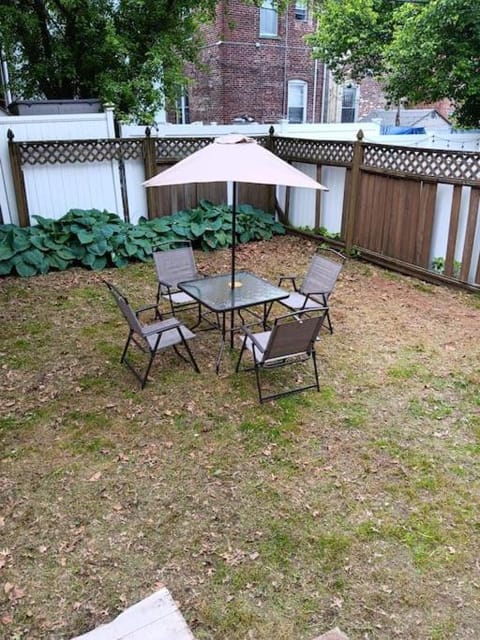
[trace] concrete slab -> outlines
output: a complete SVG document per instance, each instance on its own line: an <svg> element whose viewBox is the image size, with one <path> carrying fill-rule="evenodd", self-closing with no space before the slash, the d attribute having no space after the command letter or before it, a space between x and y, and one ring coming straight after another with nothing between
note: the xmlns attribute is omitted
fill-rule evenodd
<svg viewBox="0 0 480 640"><path fill-rule="evenodd" d="M193 635L167 588L164 587L145 599L127 609L111 622L72 639L73 640L173 640L195 640Z"/></svg>

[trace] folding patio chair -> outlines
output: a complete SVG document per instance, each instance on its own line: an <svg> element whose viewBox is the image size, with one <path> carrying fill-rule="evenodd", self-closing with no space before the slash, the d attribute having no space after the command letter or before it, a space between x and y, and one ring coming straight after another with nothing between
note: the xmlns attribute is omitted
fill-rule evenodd
<svg viewBox="0 0 480 640"><path fill-rule="evenodd" d="M245 352L249 351L253 358L253 366L244 370L255 370L258 393L260 402L309 389L319 389L319 382L315 348L317 338L327 314L327 308L317 308L315 317L304 312L294 312L277 318L271 330L262 332L252 333L248 327L241 327L244 334L242 345L236 368L237 373L240 369L241 362ZM265 396L262 386L261 371L291 365L299 364L309 359L313 361L314 382Z"/></svg>
<svg viewBox="0 0 480 640"><path fill-rule="evenodd" d="M163 320L161 316L157 305L146 306L134 311L131 307L126 297L111 283L104 281L126 320L129 326L129 332L120 362L125 364L139 380L142 390L145 386L155 355L171 346L178 356L187 362L191 363L196 372L199 373L199 368L189 347L187 341L193 338L195 334L173 317ZM132 342L142 351L150 356L144 374L137 370L134 365L127 357L127 352ZM155 322L142 323L138 316L147 311L155 311ZM178 345L183 345L188 355L188 359L178 349Z"/></svg>
<svg viewBox="0 0 480 640"><path fill-rule="evenodd" d="M314 255L301 285L297 287L297 276L282 276L279 280L279 287L286 280L291 281L294 291L286 298L278 302L293 311L314 311L324 307L327 308L326 318L329 331L333 334L333 328L330 317L328 302L330 296L335 286L346 259L344 255L332 249L325 249L325 253L330 257L318 254Z"/></svg>
<svg viewBox="0 0 480 640"><path fill-rule="evenodd" d="M181 241L174 241L175 248L169 248L173 243L162 243L153 249L153 257L158 283L156 301L159 306L162 297L169 302L170 313L173 317L177 310L196 308L198 316L197 322L192 328L198 326L202 320L201 305L189 295L178 289L178 282L193 280L203 277L198 272L191 244L189 240Z"/></svg>

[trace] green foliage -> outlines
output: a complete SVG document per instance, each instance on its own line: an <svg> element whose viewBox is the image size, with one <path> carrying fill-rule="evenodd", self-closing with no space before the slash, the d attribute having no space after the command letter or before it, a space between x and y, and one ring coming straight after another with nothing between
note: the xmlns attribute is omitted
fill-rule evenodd
<svg viewBox="0 0 480 640"><path fill-rule="evenodd" d="M480 122L480 80L478 72L480 57L480 18L477 0L433 0L422 7L406 4L396 11L392 43L385 51L386 87L388 92L406 96L413 102L431 102L448 97L455 105L454 119L460 125L466 127L477 127Z"/></svg>
<svg viewBox="0 0 480 640"><path fill-rule="evenodd" d="M141 219L138 225L124 222L117 215L106 211L73 209L57 221L34 215L36 226L23 228L8 224L0 226L0 275L16 274L23 277L46 273L51 270L64 270L73 266L82 266L96 271L108 267L122 267L131 261L146 261L151 257L153 247L161 243L166 249L177 241L186 239L206 251L230 246L232 242L232 211L227 205L214 205L204 199L197 208L178 212L172 215L151 220ZM241 243L257 240L268 240L275 234L284 233L284 227L270 215L249 205L240 205L237 214L236 242Z"/></svg>
<svg viewBox="0 0 480 640"><path fill-rule="evenodd" d="M297 227L298 230L306 233L310 233L313 235L320 236L329 239L341 239L341 236L340 232L330 232L326 227L322 226L313 228L308 226Z"/></svg>
<svg viewBox="0 0 480 640"><path fill-rule="evenodd" d="M455 119L458 125L466 127L477 127L480 121L480 78L478 73L480 42L480 21L477 0L433 0L413 2L394 2L390 0L316 0L318 21L317 32L308 39L318 58L328 64L338 82L348 78L359 80L370 75L376 76L383 84L387 95L395 102L406 97L411 103L432 102L448 97L455 105Z"/></svg>
<svg viewBox="0 0 480 640"><path fill-rule="evenodd" d="M104 102L114 103L118 116L136 119L146 123L152 121L155 113L163 104L163 96L176 97L179 82L183 79L184 62L195 62L201 49L200 24L209 21L214 14L217 3L213 0L73 0L33 2L21 0L0 3L0 20L3 52L8 62L11 86L14 93L25 98L45 97L50 99L81 98L99 98Z"/></svg>
<svg viewBox="0 0 480 640"><path fill-rule="evenodd" d="M434 272L441 274L445 273L445 257L436 257L432 259L431 267ZM460 276L461 266L461 262L455 260L453 267L453 275L458 278Z"/></svg>
<svg viewBox="0 0 480 640"><path fill-rule="evenodd" d="M317 32L307 40L315 49L315 55L327 64L337 81L342 81L346 75L354 79L360 79L367 75L378 73L382 68L382 55L383 47L390 37L392 13L392 2L385 0L326 0L317 3Z"/></svg>

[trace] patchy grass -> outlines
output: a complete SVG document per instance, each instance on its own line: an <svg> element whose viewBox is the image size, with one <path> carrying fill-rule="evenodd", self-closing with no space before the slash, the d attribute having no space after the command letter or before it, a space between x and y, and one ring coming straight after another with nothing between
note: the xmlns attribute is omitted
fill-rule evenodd
<svg viewBox="0 0 480 640"><path fill-rule="evenodd" d="M479 296L424 284L361 262L348 261L331 302L335 334L324 334L318 345L322 389L258 405L253 373L234 374L236 352L224 356L221 376L214 371L218 334L201 331L192 345L203 373L197 375L171 353L161 355L143 392L119 361L126 329L99 276L112 280L139 306L154 299L156 284L152 265L142 264L96 274L80 270L25 279L0 280L0 353L1 357L0 460L0 637L20 639L68 638L93 628L165 584L170 589L198 639L309 640L337 624L351 638L441 640L478 638L480 623L479 521L480 503L480 393ZM309 241L288 237L239 247L238 264L275 281L281 272L303 273L315 246ZM210 274L229 271L230 253L197 254L199 265ZM287 372L272 373L269 385L289 380Z"/></svg>

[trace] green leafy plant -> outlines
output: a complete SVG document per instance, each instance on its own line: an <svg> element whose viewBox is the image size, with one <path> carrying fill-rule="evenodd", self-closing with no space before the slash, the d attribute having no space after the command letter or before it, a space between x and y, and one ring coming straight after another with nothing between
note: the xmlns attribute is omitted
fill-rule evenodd
<svg viewBox="0 0 480 640"><path fill-rule="evenodd" d="M431 266L432 270L437 273L441 274L445 273L445 257L436 257L432 259ZM453 276L458 278L460 276L461 266L461 262L456 260L455 259L453 267Z"/></svg>
<svg viewBox="0 0 480 640"><path fill-rule="evenodd" d="M46 273L50 270L64 270L73 266L81 266L95 270L100 270L106 267L122 267L131 261L146 261L151 257L153 248L158 245L168 248L177 241L188 239L194 245L206 251L230 246L232 242L232 209L223 203L217 206L203 199L197 208L181 211L169 216L147 220L142 217L137 225L125 222L109 211L72 209L58 221L35 215L36 226L23 228L12 225L0 225L0 275L16 274L23 277ZM242 243L257 239L268 240L275 234L284 233L284 227L270 215L249 205L242 205L238 208L237 217L236 242Z"/></svg>
<svg viewBox="0 0 480 640"><path fill-rule="evenodd" d="M341 237L340 232L330 232L326 227L322 226L313 228L309 226L302 226L297 228L298 230L307 233L317 236L321 236L328 239L340 239Z"/></svg>

